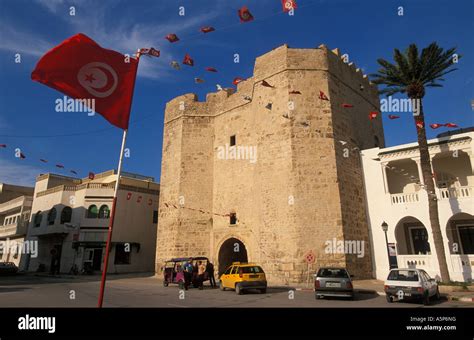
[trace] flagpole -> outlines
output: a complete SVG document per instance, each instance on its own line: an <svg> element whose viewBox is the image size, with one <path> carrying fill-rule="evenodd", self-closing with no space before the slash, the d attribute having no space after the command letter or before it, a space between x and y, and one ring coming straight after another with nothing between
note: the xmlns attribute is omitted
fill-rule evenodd
<svg viewBox="0 0 474 340"><path fill-rule="evenodd" d="M105 286L106 279L111 245L112 235L115 217L117 201L117 195L119 187L120 178L121 174L123 157L125 146L127 134L128 130L124 130L123 135L120 156L118 165L117 176L114 192L112 207L110 216L109 221L108 234L105 253L100 289L99 297L98 302L98 308L102 308Z"/></svg>
<svg viewBox="0 0 474 340"><path fill-rule="evenodd" d="M108 234L104 259L100 289L98 301L98 308L102 308L105 289L105 285L106 281L109 258L109 255L111 251L111 247L112 235L115 217L117 202L117 196L119 188L121 172L126 140L127 136L128 129L124 129L123 134L120 155L118 165L117 173L117 177L115 185L114 192L112 207L109 220ZM139 51L138 49L137 58L139 63L140 55ZM133 90L132 97L130 101L130 111L131 107L133 98ZM137 71L138 69L138 64L137 65Z"/></svg>

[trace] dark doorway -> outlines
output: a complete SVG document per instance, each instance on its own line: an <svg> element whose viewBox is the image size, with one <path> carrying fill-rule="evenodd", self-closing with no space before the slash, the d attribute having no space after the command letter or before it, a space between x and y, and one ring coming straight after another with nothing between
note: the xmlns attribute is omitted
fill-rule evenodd
<svg viewBox="0 0 474 340"><path fill-rule="evenodd" d="M55 244L53 248L52 254L54 266L53 270L53 274L59 274L60 272L61 264L62 244Z"/></svg>
<svg viewBox="0 0 474 340"><path fill-rule="evenodd" d="M247 251L245 245L239 240L235 238L230 238L224 242L220 248L218 257L219 269L219 276L224 272L226 268L234 262L248 262Z"/></svg>
<svg viewBox="0 0 474 340"><path fill-rule="evenodd" d="M96 248L95 250L94 248L93 259L93 270L100 271L101 269L102 259L102 255L103 249L101 248Z"/></svg>
<svg viewBox="0 0 474 340"><path fill-rule="evenodd" d="M422 227L412 227L411 230L411 235L413 246L413 253L416 254L428 254L430 251L430 246L428 240L428 234L426 228Z"/></svg>

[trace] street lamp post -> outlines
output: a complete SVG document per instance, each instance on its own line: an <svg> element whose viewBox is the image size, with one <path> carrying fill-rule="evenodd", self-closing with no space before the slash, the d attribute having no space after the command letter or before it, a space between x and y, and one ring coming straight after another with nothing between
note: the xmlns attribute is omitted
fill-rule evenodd
<svg viewBox="0 0 474 340"><path fill-rule="evenodd" d="M388 260L389 270L391 269L390 258L388 243L387 233L388 229L388 225L384 220L383 223L381 225L383 232L384 230L385 236L386 245Z"/></svg>

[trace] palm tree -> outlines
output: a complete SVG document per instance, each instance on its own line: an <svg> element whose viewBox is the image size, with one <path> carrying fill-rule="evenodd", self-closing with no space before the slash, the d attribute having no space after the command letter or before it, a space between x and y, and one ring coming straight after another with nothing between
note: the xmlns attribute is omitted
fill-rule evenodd
<svg viewBox="0 0 474 340"><path fill-rule="evenodd" d="M422 174L424 184L428 194L429 217L442 281L447 283L450 279L449 274L439 220L437 199L426 136L425 123L422 100L425 95L425 87L443 87L438 81L444 81L443 76L455 70L452 66L456 48L444 50L435 43L431 43L428 47L424 48L419 56L417 45L411 44L403 54L398 49L394 49L394 64L382 59L377 60L381 67L376 74L371 75L375 84L386 86L378 93L390 96L397 93L405 93L417 109L414 112L414 119L416 124Z"/></svg>

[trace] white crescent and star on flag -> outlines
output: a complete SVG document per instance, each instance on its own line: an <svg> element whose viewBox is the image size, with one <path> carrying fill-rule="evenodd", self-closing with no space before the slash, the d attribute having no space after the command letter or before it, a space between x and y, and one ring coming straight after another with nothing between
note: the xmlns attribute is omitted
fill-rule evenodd
<svg viewBox="0 0 474 340"><path fill-rule="evenodd" d="M114 69L108 64L101 62L91 62L81 67L77 75L78 81L83 88L92 95L99 98L104 98L110 96L116 88L118 83L118 76Z"/></svg>

